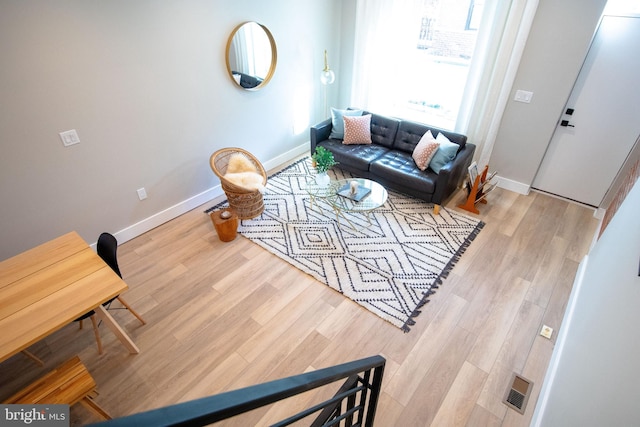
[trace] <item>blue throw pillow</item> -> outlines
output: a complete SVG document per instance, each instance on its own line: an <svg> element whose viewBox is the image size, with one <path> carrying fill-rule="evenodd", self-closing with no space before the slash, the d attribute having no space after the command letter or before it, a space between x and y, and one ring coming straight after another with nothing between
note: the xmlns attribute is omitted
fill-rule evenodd
<svg viewBox="0 0 640 427"><path fill-rule="evenodd" d="M342 110L331 107L332 125L332 129L330 135L330 139L344 139L344 116L361 116L364 110Z"/></svg>
<svg viewBox="0 0 640 427"><path fill-rule="evenodd" d="M459 148L458 144L452 142L441 133L439 133L436 138L436 142L440 143L439 147L428 166L437 174L443 166L455 158L456 155Z"/></svg>

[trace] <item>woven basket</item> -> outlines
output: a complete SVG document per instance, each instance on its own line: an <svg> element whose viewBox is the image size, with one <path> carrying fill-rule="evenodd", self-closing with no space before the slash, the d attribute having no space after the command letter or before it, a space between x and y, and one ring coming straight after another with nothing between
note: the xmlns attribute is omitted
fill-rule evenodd
<svg viewBox="0 0 640 427"><path fill-rule="evenodd" d="M240 153L253 163L259 173L263 178L263 185L266 185L267 179L266 171L260 162L250 153L240 148L231 147L219 150L213 153L210 158L210 165L212 170L220 179L222 188L226 195L228 200L229 206L234 209L240 219L250 219L258 216L263 212L264 208L262 193L258 191L249 190L232 183L224 178L229 163L229 159L233 154Z"/></svg>

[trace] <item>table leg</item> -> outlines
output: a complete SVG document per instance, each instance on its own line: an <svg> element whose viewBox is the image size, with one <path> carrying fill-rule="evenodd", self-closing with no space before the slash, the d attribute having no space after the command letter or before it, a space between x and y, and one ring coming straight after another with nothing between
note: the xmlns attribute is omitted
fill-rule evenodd
<svg viewBox="0 0 640 427"><path fill-rule="evenodd" d="M310 209L314 211L315 211L314 207L314 203L316 207L317 207L320 212L320 213L324 215L324 211L320 205L319 201L317 200L315 196L311 195L310 196Z"/></svg>
<svg viewBox="0 0 640 427"><path fill-rule="evenodd" d="M336 221L339 227L343 227L342 226L340 219L341 216L353 230L357 232L362 232L367 229L373 226L371 219L371 210L358 212L360 214L365 217L368 223L368 228L366 225L358 229L339 207L334 205L333 208L336 215Z"/></svg>
<svg viewBox="0 0 640 427"><path fill-rule="evenodd" d="M100 305L95 310L96 314L110 329L128 350L133 354L137 354L141 352L136 345L111 315L104 306Z"/></svg>
<svg viewBox="0 0 640 427"><path fill-rule="evenodd" d="M336 214L336 223L337 221L339 227L341 227L340 218L341 217L346 221L353 230L357 232L361 232L363 230L358 230L355 226L346 216L339 207L334 206L334 210Z"/></svg>

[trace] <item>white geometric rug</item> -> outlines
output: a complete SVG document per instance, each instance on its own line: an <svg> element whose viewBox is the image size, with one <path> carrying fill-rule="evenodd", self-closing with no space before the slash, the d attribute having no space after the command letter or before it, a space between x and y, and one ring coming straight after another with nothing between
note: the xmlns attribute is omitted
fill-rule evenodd
<svg viewBox="0 0 640 427"><path fill-rule="evenodd" d="M305 190L305 178L314 173L308 156L269 178L264 196L265 212L257 218L241 221L238 232L249 239L349 298L368 310L407 332L430 295L446 277L462 254L484 225L481 221L441 207L440 215L433 215L433 205L388 189L389 196L386 204L370 213L371 227L362 214L346 214L356 227L369 226L362 231L355 231L346 224L338 225L334 211L326 206L310 208L309 194ZM335 167L329 173L333 179L346 179L354 176ZM224 202L206 210L207 213L227 205Z"/></svg>

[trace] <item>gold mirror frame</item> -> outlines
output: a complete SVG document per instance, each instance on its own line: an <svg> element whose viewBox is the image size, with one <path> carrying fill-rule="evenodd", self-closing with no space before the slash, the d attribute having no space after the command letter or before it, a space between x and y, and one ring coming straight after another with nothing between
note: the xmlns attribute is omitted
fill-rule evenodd
<svg viewBox="0 0 640 427"><path fill-rule="evenodd" d="M228 40L226 48L226 65L229 76L237 87L247 90L257 90L263 88L271 79L275 71L277 60L277 53L275 41L271 33L266 26L253 21L246 21L235 27ZM231 60L232 55L237 55L237 53L247 49L247 45L242 45L241 30L245 30L256 26L261 29L268 40L271 52L270 59L270 63L265 75L254 75L244 72L245 70L239 70L237 66L232 67ZM253 79L257 79L259 83L252 87ZM238 81L234 75L238 75Z"/></svg>

